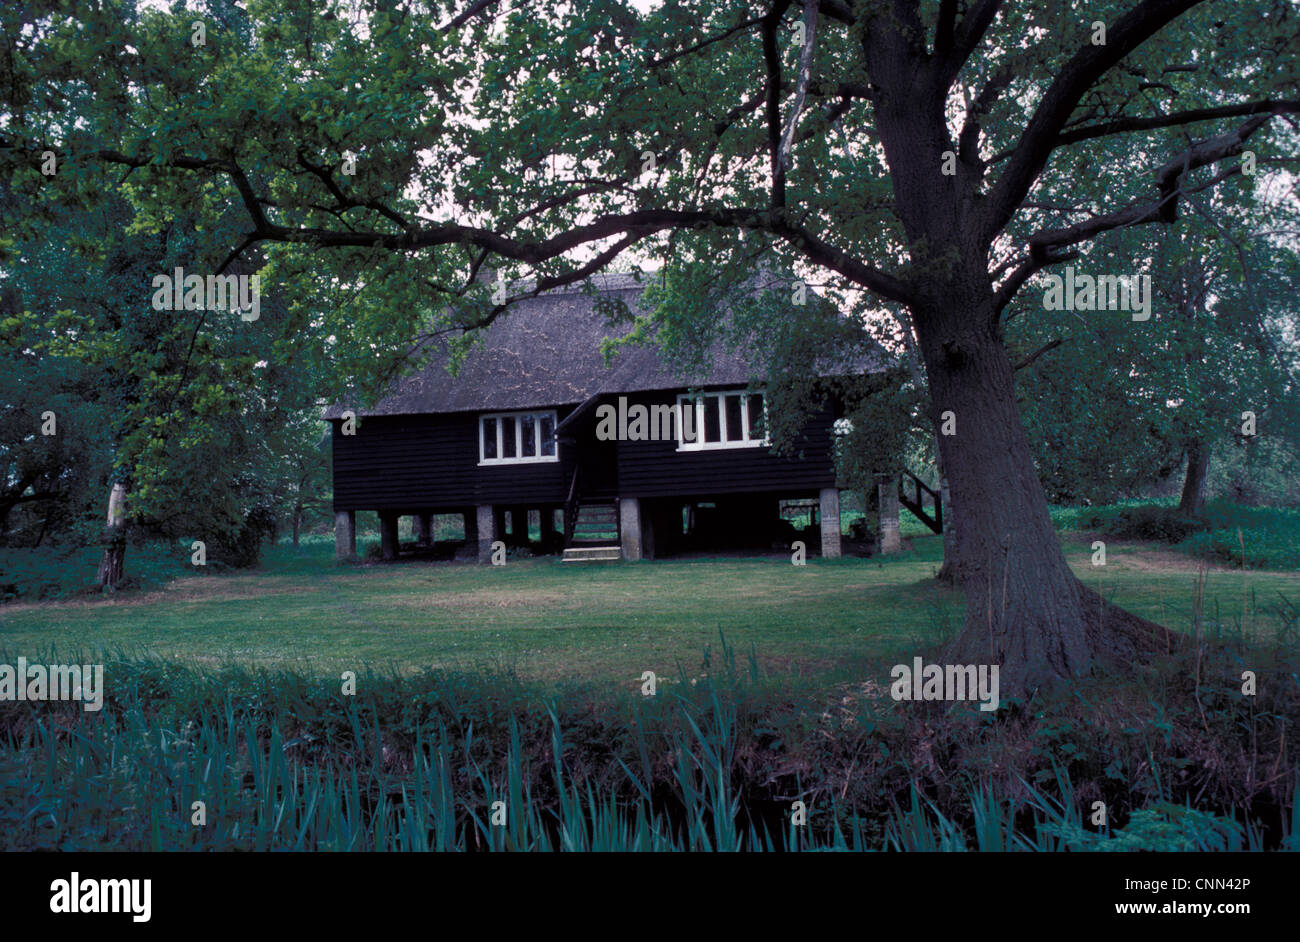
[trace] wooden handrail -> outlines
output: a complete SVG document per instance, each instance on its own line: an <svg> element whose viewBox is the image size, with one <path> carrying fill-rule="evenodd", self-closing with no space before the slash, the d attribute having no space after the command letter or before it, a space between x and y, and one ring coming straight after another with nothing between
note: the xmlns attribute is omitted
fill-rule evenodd
<svg viewBox="0 0 1300 942"><path fill-rule="evenodd" d="M572 504L575 496L579 472L579 467L575 466L573 475L572 476L570 489L566 501L566 505Z"/></svg>
<svg viewBox="0 0 1300 942"><path fill-rule="evenodd" d="M943 533L943 511L941 494L928 486L916 475L904 467L899 474L899 502L914 514L935 533ZM922 491L929 494L934 509L932 518L926 511ZM907 481L909 477L913 484L914 498L909 499L907 495Z"/></svg>
<svg viewBox="0 0 1300 942"><path fill-rule="evenodd" d="M576 515L577 503L576 499L580 465L575 465L570 488L565 504L564 513L564 544L567 548L572 543L576 522Z"/></svg>
<svg viewBox="0 0 1300 942"><path fill-rule="evenodd" d="M920 499L920 492L923 490L938 502L939 494L927 485L916 475L909 470L903 469L900 473L900 489L904 486L903 477L911 478L914 483L917 497L917 503Z"/></svg>

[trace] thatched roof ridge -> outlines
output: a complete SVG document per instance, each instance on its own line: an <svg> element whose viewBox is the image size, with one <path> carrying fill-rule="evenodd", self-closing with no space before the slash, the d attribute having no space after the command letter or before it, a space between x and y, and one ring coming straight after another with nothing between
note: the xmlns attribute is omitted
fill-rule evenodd
<svg viewBox="0 0 1300 942"><path fill-rule="evenodd" d="M446 370L447 357L436 350L428 366L395 382L392 393L358 415L432 414L471 411L503 411L580 403L597 394L615 394L699 386L743 385L762 379L760 369L742 354L715 344L708 368L679 376L652 345L625 346L606 367L601 351L602 339L620 335L620 328L611 328L581 284L548 291L518 302L483 331L482 342L469 353L456 377ZM650 275L610 273L595 276L590 280L601 293L619 295L632 311L641 312L640 299ZM870 363L859 364L863 372L885 368L884 351ZM326 411L325 418L338 418L347 406L339 404ZM515 284L511 291L527 290L526 284Z"/></svg>

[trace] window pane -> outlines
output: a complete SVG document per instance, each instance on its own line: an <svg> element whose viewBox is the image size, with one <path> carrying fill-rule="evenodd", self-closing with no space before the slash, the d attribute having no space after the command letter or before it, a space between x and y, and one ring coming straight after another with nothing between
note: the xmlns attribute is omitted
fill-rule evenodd
<svg viewBox="0 0 1300 942"><path fill-rule="evenodd" d="M679 442L683 445L695 445L698 441L698 425L696 409L696 400L692 398L678 398L678 434Z"/></svg>
<svg viewBox="0 0 1300 942"><path fill-rule="evenodd" d="M549 412L540 416L541 448L540 454L546 456L556 456L555 428L555 416Z"/></svg>
<svg viewBox="0 0 1300 942"><path fill-rule="evenodd" d="M766 438L766 430L763 422L764 414L764 399L762 394L749 394L747 402L749 425L749 440L760 441Z"/></svg>
<svg viewBox="0 0 1300 942"><path fill-rule="evenodd" d="M520 457L536 457L536 416L532 414L526 414L520 417L521 441Z"/></svg>
<svg viewBox="0 0 1300 942"><path fill-rule="evenodd" d="M516 421L513 416L506 416L501 418L502 430L502 458L517 458L517 443L516 436L517 432Z"/></svg>
<svg viewBox="0 0 1300 942"><path fill-rule="evenodd" d="M483 438L483 456L485 460L498 458L497 449L497 418L486 418L482 420Z"/></svg>
<svg viewBox="0 0 1300 942"><path fill-rule="evenodd" d="M726 440L730 442L739 442L744 440L744 432L742 424L741 394L733 394L723 397L723 403L725 412Z"/></svg>
<svg viewBox="0 0 1300 942"><path fill-rule="evenodd" d="M708 443L717 443L721 441L720 426L720 397L714 396L707 396L703 398L704 406L704 441Z"/></svg>

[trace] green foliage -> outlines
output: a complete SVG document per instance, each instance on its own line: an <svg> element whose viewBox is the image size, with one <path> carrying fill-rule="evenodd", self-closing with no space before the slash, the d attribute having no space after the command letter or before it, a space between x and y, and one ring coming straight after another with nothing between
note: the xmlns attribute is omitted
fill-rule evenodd
<svg viewBox="0 0 1300 942"><path fill-rule="evenodd" d="M1064 530L1093 530L1118 539L1144 540L1174 544L1177 549L1205 559L1242 566L1244 547L1246 568L1291 570L1300 569L1300 511L1288 508L1245 506L1221 499L1209 502L1198 515L1189 517L1178 512L1175 500L1130 501L1102 507L1053 508L1052 519L1057 528Z"/></svg>
<svg viewBox="0 0 1300 942"><path fill-rule="evenodd" d="M62 599L85 593L94 588L97 565L101 551L98 546L45 545L40 547L0 547L0 601L20 600L27 602ZM153 541L127 547L128 575L119 588L142 590L160 588L177 578L194 574L188 543Z"/></svg>
<svg viewBox="0 0 1300 942"><path fill-rule="evenodd" d="M199 671L168 660L110 657L104 711L84 714L76 703L0 703L0 845L7 849L88 850L768 850L1225 850L1294 848L1295 775L1244 791L1238 769L1282 754L1277 724L1296 714L1294 693L1263 698L1257 708L1229 695L1212 699L1202 713L1182 664L1147 679L1146 688L1096 678L1065 694L1040 696L1032 718L1014 704L996 718L898 704L844 687L765 686L753 654L742 663L726 644L706 654L709 676L644 699L569 683L543 689L505 674L429 671L403 675L358 671L356 696L341 696L339 679L229 668ZM1083 817L1095 799L1106 801L1110 826L1098 828ZM798 798L811 810L806 829L790 826L790 802ZM1100 714L1088 701L1100 696L1125 708ZM192 825L193 801L206 803L207 824ZM80 652L60 651L59 663L94 661ZM1041 727L1052 731L1026 752L1026 736ZM505 801L505 824L492 823L493 801ZM921 761L911 747L924 730L929 748Z"/></svg>
<svg viewBox="0 0 1300 942"><path fill-rule="evenodd" d="M12 244L18 265L6 278L0 323L8 361L0 389L16 407L0 416L0 457L6 462L0 488L0 541L22 546L48 539L70 548L98 543L110 482L128 482L128 527L142 537L204 539L215 564L250 565L284 516L303 516L315 509L328 485L328 448L317 397L330 380L319 356L307 355L322 339L287 319L278 295L263 297L260 317L249 322L229 311L158 311L152 306L152 277L180 266L191 273L216 270L226 233L219 226L206 232L191 217L171 218L154 228L122 199L102 195L93 214L78 219L59 208L36 236ZM57 413L58 435L35 434L45 409Z"/></svg>
<svg viewBox="0 0 1300 942"><path fill-rule="evenodd" d="M1207 530L1189 536L1178 547L1197 556L1239 566L1244 564L1247 568L1300 570L1300 511L1292 509L1246 507L1216 500L1207 505L1200 517Z"/></svg>
<svg viewBox="0 0 1300 942"><path fill-rule="evenodd" d="M1026 289L1007 314L1011 348L1030 361L1017 375L1021 404L1040 476L1050 501L1104 503L1139 494L1145 486L1174 476L1194 447L1209 451L1213 463L1228 460L1246 467L1226 481L1220 472L1212 480L1219 490L1279 503L1279 490L1259 488L1261 473L1293 465L1300 442L1300 366L1295 339L1300 320L1300 261L1293 236L1300 224L1300 206L1279 180L1265 180L1195 204L1198 211L1175 228L1121 230L1087 248L1081 257L1066 263L1083 275L1147 276L1151 281L1149 320L1138 320L1127 310L1045 311L1041 284ZM1260 429L1255 435L1242 435L1242 412L1252 412ZM1046 269L1061 277L1064 265ZM1286 474L1274 483L1289 487Z"/></svg>
<svg viewBox="0 0 1300 942"><path fill-rule="evenodd" d="M1146 504L1122 508L1114 516L1105 531L1106 535L1121 539L1145 540L1170 543L1177 543L1201 529L1203 524L1196 519L1182 516L1173 508Z"/></svg>

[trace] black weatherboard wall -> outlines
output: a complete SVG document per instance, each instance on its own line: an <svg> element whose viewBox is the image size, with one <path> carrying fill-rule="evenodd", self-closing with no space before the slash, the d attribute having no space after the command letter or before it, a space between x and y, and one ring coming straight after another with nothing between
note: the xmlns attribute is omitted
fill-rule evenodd
<svg viewBox="0 0 1300 942"><path fill-rule="evenodd" d="M833 412L829 405L810 418L790 455L776 455L768 446L678 451L676 441L621 441L617 447L617 476L620 495L629 497L706 496L727 493L779 492L794 496L836 486L833 453ZM677 391L628 396L628 405L676 404Z"/></svg>
<svg viewBox="0 0 1300 942"><path fill-rule="evenodd" d="M356 435L341 435L339 421L333 421L334 510L453 511L477 504L562 503L567 493L566 461L479 467L478 415L472 412L433 415L368 416L358 421ZM561 419L571 407L567 406L556 409Z"/></svg>
<svg viewBox="0 0 1300 942"><path fill-rule="evenodd" d="M706 496L728 493L780 492L793 496L835 486L832 409L828 406L811 417L790 455L777 455L766 447L678 451L676 441L627 441L600 444L594 437L594 420L580 424L576 442L560 442L560 461L490 466L479 466L478 414L371 416L360 419L355 435L341 435L341 422L333 421L334 510L454 511L478 504L562 504L567 497L576 449L586 455L585 496L631 497ZM628 396L629 405L676 404L677 391ZM599 464L599 481L593 473L592 458ZM572 406L557 408L561 420Z"/></svg>

